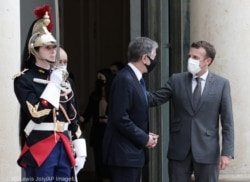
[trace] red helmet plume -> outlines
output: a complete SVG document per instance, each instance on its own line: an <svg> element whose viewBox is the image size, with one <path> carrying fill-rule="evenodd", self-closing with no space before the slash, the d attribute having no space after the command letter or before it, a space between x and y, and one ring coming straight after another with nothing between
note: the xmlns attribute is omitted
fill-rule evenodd
<svg viewBox="0 0 250 182"><path fill-rule="evenodd" d="M50 6L46 4L47 5L41 6L43 7L38 7L34 9L34 13L38 19L42 19L46 12L48 13L50 21L49 25L47 25L47 28L49 32L51 32L53 27L52 16L50 10L51 12L51 8Z"/></svg>

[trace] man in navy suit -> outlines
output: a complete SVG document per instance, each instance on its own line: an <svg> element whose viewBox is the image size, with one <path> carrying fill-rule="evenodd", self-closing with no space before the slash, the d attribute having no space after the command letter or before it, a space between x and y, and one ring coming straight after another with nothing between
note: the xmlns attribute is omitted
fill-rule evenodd
<svg viewBox="0 0 250 182"><path fill-rule="evenodd" d="M218 75L211 72L208 68L212 63L215 57L216 52L214 46L205 41L199 41L191 44L189 52L188 67L188 72L173 74L166 84L160 89L151 95L149 98L151 106L155 106L171 100L173 108L173 118L170 123L170 138L168 151L169 169L169 176L170 182L191 182L191 175L194 174L196 182L218 182L219 170L226 169L230 162L230 159L234 157L234 124L230 89L230 85L228 80ZM200 90L199 91L196 98L196 90ZM221 138L221 148L220 145L220 136Z"/></svg>
<svg viewBox="0 0 250 182"><path fill-rule="evenodd" d="M155 147L158 141L158 135L149 132L149 118L148 111L149 107L143 80L142 76L144 73L148 73L153 69L156 64L155 55L156 57L156 50L158 47L158 43L146 37L138 37L130 42L128 49L128 59L129 63L118 73L113 82L110 94L108 121L103 142L104 161L111 169L112 182L140 182L142 167L148 162L148 149Z"/></svg>

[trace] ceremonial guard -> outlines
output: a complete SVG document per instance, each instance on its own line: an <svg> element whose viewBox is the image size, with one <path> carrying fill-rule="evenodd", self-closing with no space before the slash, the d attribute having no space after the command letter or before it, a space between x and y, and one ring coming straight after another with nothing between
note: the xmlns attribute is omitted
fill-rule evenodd
<svg viewBox="0 0 250 182"><path fill-rule="evenodd" d="M23 58L23 71L14 76L14 90L17 98L21 106L21 116L20 123L22 142L22 150L18 160L18 164L25 169L25 181L41 181L45 182L66 181L74 181L73 174L76 176L79 171L83 168L87 154L86 153L86 144L78 123L78 116L75 97L67 78L68 73L65 67L60 67L57 63L56 58L57 42L51 33L51 23L50 6L46 5L38 8L34 11L38 19L32 24L31 31L28 36L28 40L26 44L27 50L24 50Z"/></svg>

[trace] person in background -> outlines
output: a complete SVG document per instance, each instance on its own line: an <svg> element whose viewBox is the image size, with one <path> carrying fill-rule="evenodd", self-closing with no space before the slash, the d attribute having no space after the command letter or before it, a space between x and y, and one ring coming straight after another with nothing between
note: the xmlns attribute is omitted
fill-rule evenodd
<svg viewBox="0 0 250 182"><path fill-rule="evenodd" d="M113 74L115 75L125 66L123 62L117 61L113 62L109 65L111 66L109 67Z"/></svg>
<svg viewBox="0 0 250 182"><path fill-rule="evenodd" d="M77 111L77 119L79 123L81 119L80 113L80 110L78 100L76 89L76 87L74 83L74 77L71 76L74 75L69 73L68 80L69 81L74 94L74 98L71 98L75 100L74 101ZM65 50L61 47L59 49L59 65L62 66L63 69L67 69L68 63L68 56Z"/></svg>
<svg viewBox="0 0 250 182"><path fill-rule="evenodd" d="M128 59L129 63L115 76L110 92L108 120L103 141L103 161L110 167L111 173L111 182L140 182L141 178L141 172L144 165L148 163L149 158L148 149L154 148L157 144L158 140L158 135L149 132L149 111L148 100L146 94L146 89L142 77L144 73L149 73L155 66L157 62L154 60L156 56L156 50L158 47L158 43L146 37L137 37L131 41L128 47Z"/></svg>
<svg viewBox="0 0 250 182"><path fill-rule="evenodd" d="M59 47L59 53L60 57L59 62L60 65L66 67L67 69L68 61L68 56L65 50L61 47L60 49ZM69 78L73 81L74 81L74 77L73 73L69 72Z"/></svg>
<svg viewBox="0 0 250 182"><path fill-rule="evenodd" d="M61 66L65 66L67 69L68 61L68 56L65 50L61 47L59 49L59 63Z"/></svg>
<svg viewBox="0 0 250 182"><path fill-rule="evenodd" d="M214 46L205 41L198 41L191 44L188 56L188 72L173 74L165 85L154 93L150 94L149 98L151 106L155 106L172 100L173 111L173 118L170 123L170 138L168 151L169 169L169 178L170 182L190 182L193 173L196 182L218 182L219 170L223 170L227 168L232 158L234 158L234 125L232 103L230 89L230 84L228 80L210 71L209 66L213 63L216 53ZM222 142L220 147L220 136Z"/></svg>
<svg viewBox="0 0 250 182"><path fill-rule="evenodd" d="M21 107L20 130L22 150L17 162L25 171L27 181L39 181L41 180L45 182L60 181L70 182L76 180L76 175L83 167L87 156L85 140L78 124L77 115L74 99L74 94L67 79L68 74L66 68L55 67L56 63L56 56L57 42L51 33L51 20L50 7L47 5L36 8L35 11L37 18L31 26L25 47L23 65L24 69L13 77L14 81L14 91Z"/></svg>
<svg viewBox="0 0 250 182"><path fill-rule="evenodd" d="M96 174L99 181L107 181L110 177L109 171L107 167L103 164L102 157L102 145L103 137L108 119L108 109L110 90L114 75L112 73L109 68L105 68L99 70L96 75L96 82L94 91L90 94L88 103L82 116L83 118L82 126L84 129L84 125L88 122L92 120L92 125L90 135L90 145L93 149L94 153L95 163Z"/></svg>

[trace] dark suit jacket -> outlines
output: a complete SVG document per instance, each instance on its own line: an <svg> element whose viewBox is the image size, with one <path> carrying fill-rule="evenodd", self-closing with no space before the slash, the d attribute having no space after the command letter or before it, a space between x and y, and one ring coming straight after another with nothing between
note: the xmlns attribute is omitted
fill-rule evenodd
<svg viewBox="0 0 250 182"><path fill-rule="evenodd" d="M108 122L105 133L103 142L104 162L111 166L138 167L143 167L148 157L146 146L149 138L148 135L149 130L148 127L149 123L148 112L148 105L139 81L136 76L132 69L128 65L118 73L113 82L110 94L109 107L109 117Z"/></svg>
<svg viewBox="0 0 250 182"><path fill-rule="evenodd" d="M214 164L218 163L220 155L220 136L222 140L221 151L221 155L234 156L234 130L232 104L230 90L230 85L228 80L210 72L208 74L206 82L200 102L197 109L195 111L192 105L192 75L186 71L185 73L174 74L162 88L150 95L149 100L151 106L155 106L163 103L171 99L174 112L170 125L170 137L168 153L168 158L174 160L183 160L187 155L191 149L193 155L196 162L208 164ZM220 134L220 123L222 127L222 131Z"/></svg>

